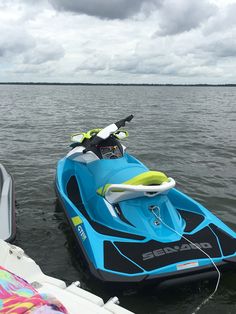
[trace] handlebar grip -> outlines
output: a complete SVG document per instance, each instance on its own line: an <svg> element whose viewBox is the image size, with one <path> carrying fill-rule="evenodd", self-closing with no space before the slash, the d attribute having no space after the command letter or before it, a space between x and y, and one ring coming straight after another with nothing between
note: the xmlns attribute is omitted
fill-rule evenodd
<svg viewBox="0 0 236 314"><path fill-rule="evenodd" d="M120 127L124 127L126 122L130 122L133 118L135 116L131 115L129 116L124 119L120 120L114 124L116 125L119 130Z"/></svg>

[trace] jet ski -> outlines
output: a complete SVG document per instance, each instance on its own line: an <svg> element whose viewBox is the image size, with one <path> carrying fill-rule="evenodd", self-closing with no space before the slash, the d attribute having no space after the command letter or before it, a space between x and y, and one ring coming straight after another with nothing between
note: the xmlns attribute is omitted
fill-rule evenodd
<svg viewBox="0 0 236 314"><path fill-rule="evenodd" d="M162 288L189 282L214 278L218 275L216 270L236 269L236 233L227 226L207 209L191 198L175 188L175 180L162 172L149 170L144 164L128 153L121 141L128 136L128 132L122 129L126 123L132 121L132 115L102 129L94 129L84 133L77 133L72 136L71 149L66 156L58 162L56 177L56 190L58 197L73 230L82 252L92 274L104 283L142 286L151 284Z"/></svg>
<svg viewBox="0 0 236 314"><path fill-rule="evenodd" d="M10 242L14 240L15 236L16 225L15 224L15 205L14 190L13 179L11 175L10 175L2 164L0 164L0 239Z"/></svg>

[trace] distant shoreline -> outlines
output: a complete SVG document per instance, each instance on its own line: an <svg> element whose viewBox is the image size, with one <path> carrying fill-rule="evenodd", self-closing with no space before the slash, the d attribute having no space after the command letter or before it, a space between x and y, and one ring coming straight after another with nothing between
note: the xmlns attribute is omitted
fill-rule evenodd
<svg viewBox="0 0 236 314"><path fill-rule="evenodd" d="M141 84L137 83L72 83L46 82L0 82L0 85L47 85L72 86L148 86L153 87L157 86L166 87L214 87L236 87L236 84L153 84L145 83Z"/></svg>

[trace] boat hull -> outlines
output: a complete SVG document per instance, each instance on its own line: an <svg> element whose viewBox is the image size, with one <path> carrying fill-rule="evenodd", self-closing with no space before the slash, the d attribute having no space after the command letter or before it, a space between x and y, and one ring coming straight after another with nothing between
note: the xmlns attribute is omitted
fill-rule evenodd
<svg viewBox="0 0 236 314"><path fill-rule="evenodd" d="M5 167L1 164L0 165L0 239L4 240L8 242L12 242L15 238L16 233L15 212L15 203L14 182L13 177L6 171Z"/></svg>

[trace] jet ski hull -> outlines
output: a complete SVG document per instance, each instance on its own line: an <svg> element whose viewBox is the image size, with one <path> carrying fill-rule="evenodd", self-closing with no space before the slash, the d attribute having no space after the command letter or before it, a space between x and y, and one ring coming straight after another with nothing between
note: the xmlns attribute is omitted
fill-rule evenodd
<svg viewBox="0 0 236 314"><path fill-rule="evenodd" d="M94 183L97 190L98 184L91 175L92 171L99 169L102 174L105 162L98 169L95 161L88 170L88 165L64 158L58 164L56 183L57 194L78 241L80 248L92 274L101 281L127 287L134 286L158 285L161 287L200 280L217 276L213 261L221 270L236 269L236 234L219 219L200 204L176 189L171 189L167 195L159 195L148 198L141 198L130 201L124 201L117 205L108 204L99 196L91 192L91 187ZM151 204L156 204L162 214L162 221L158 221L149 210ZM148 169L130 155L126 154L123 158L142 166L144 170ZM168 224L175 223L179 226L175 231L168 230ZM141 232L148 224L152 224L148 227L149 233ZM113 169L116 174L118 169Z"/></svg>

